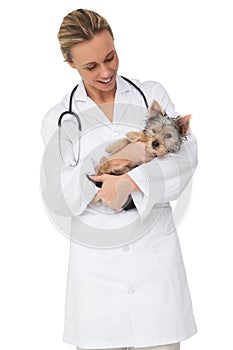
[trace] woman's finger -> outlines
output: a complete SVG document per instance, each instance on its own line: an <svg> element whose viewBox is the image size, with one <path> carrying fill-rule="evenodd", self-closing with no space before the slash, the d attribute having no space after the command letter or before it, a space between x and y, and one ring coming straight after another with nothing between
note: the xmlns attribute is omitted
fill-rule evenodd
<svg viewBox="0 0 233 350"><path fill-rule="evenodd" d="M101 202L101 199L98 194L99 193L97 193L94 198L93 201L95 203L99 202L100 200Z"/></svg>

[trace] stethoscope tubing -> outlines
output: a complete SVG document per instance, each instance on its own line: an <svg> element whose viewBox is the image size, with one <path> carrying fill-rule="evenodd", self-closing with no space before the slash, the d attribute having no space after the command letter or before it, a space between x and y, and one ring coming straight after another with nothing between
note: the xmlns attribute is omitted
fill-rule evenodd
<svg viewBox="0 0 233 350"><path fill-rule="evenodd" d="M74 112L72 108L73 100L74 95L79 85L78 83L73 89L71 92L69 102L69 109L63 112L59 117L58 121L59 133L58 137L59 141L59 148L60 154L62 161L63 164L66 165L62 154L61 145L61 132L62 120L64 116L69 115L74 116L78 124L80 134L82 130L82 126L81 121L79 115L75 112ZM142 90L134 83L129 79L125 77L121 76L121 77L131 85L140 93L143 98L146 107L148 110L149 106L146 97ZM74 162L68 165L74 167L78 165L80 157L80 138L79 136L79 141L77 158L75 161L75 151L73 142L72 141L72 146L74 158Z"/></svg>

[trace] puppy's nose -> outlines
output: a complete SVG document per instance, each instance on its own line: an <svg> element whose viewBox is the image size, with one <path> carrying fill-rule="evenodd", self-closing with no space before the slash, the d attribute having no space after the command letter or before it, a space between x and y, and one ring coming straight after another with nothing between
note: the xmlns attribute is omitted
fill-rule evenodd
<svg viewBox="0 0 233 350"><path fill-rule="evenodd" d="M157 141L153 141L152 144L152 146L154 149L159 146L159 143Z"/></svg>

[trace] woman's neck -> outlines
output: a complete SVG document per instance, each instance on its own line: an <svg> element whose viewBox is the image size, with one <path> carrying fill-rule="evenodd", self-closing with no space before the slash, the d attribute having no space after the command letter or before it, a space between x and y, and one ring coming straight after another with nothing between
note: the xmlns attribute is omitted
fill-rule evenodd
<svg viewBox="0 0 233 350"><path fill-rule="evenodd" d="M109 91L103 91L96 89L91 86L87 86L85 85L86 92L89 98L90 98L98 105L106 103L113 103L115 98L116 88L117 87L113 87L115 88Z"/></svg>

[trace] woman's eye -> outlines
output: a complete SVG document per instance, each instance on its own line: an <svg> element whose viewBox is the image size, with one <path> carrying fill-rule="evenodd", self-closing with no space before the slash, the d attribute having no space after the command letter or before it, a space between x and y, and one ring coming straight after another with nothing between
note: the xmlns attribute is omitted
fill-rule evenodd
<svg viewBox="0 0 233 350"><path fill-rule="evenodd" d="M167 133L167 135L166 133L164 137L168 139L172 137L173 136L169 133Z"/></svg>
<svg viewBox="0 0 233 350"><path fill-rule="evenodd" d="M109 62L113 60L114 59L114 55L110 57L105 60L107 62Z"/></svg>
<svg viewBox="0 0 233 350"><path fill-rule="evenodd" d="M90 71L94 70L96 67L96 65L92 66L85 68Z"/></svg>

